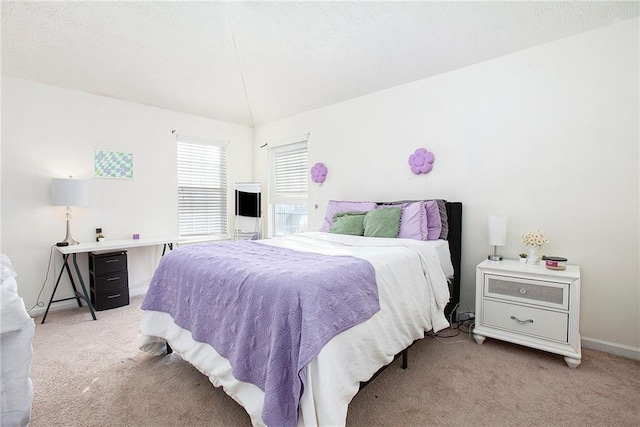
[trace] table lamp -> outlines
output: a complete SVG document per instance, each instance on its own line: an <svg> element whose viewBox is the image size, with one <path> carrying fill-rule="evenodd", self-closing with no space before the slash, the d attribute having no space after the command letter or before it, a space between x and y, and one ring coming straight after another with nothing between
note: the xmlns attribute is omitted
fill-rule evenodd
<svg viewBox="0 0 640 427"><path fill-rule="evenodd" d="M494 261L501 261L503 257L497 254L497 246L503 246L506 244L507 224L507 220L506 216L492 215L488 217L488 238L489 244L494 246L494 253L488 256L488 259Z"/></svg>
<svg viewBox="0 0 640 427"><path fill-rule="evenodd" d="M52 178L51 191L51 204L54 206L67 206L66 217L66 237L64 241L56 243L59 246L75 245L79 243L71 237L70 227L71 209L72 206L89 206L89 180L67 178Z"/></svg>

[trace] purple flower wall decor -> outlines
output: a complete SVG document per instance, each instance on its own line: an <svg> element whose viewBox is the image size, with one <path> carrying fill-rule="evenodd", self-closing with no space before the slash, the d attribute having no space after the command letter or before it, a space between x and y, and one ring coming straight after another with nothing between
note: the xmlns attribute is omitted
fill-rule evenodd
<svg viewBox="0 0 640 427"><path fill-rule="evenodd" d="M322 184L326 179L327 174L328 170L326 166L322 163L318 162L311 169L311 177L312 181L318 183Z"/></svg>
<svg viewBox="0 0 640 427"><path fill-rule="evenodd" d="M433 167L433 163L435 159L433 153L429 152L423 148L419 148L409 157L408 162L414 174L425 174L430 172Z"/></svg>

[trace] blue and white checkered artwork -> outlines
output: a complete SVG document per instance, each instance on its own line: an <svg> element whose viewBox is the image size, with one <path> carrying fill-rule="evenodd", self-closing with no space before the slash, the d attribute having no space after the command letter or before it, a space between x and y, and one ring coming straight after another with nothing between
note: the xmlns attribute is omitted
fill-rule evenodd
<svg viewBox="0 0 640 427"><path fill-rule="evenodd" d="M94 155L94 176L104 178L124 178L133 179L133 153L128 153L116 152L99 150L95 150Z"/></svg>

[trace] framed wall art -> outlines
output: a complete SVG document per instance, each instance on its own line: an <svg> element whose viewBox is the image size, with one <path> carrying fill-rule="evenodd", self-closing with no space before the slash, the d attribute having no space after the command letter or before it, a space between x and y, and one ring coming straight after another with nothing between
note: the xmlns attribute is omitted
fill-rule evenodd
<svg viewBox="0 0 640 427"><path fill-rule="evenodd" d="M99 178L133 179L133 154L129 153L101 150L94 150L94 177Z"/></svg>

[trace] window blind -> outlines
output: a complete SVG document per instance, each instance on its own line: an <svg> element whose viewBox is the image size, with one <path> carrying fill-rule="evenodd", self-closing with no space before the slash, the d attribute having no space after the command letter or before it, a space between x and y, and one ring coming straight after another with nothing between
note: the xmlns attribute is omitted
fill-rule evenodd
<svg viewBox="0 0 640 427"><path fill-rule="evenodd" d="M178 137L177 145L179 231L180 236L227 235L227 200L226 143L217 141L203 141Z"/></svg>
<svg viewBox="0 0 640 427"><path fill-rule="evenodd" d="M304 141L295 143L270 149L270 154L271 158L270 165L271 166L269 196L269 203L273 204L306 203L308 188L308 172L307 167L308 163L307 144L306 140Z"/></svg>

